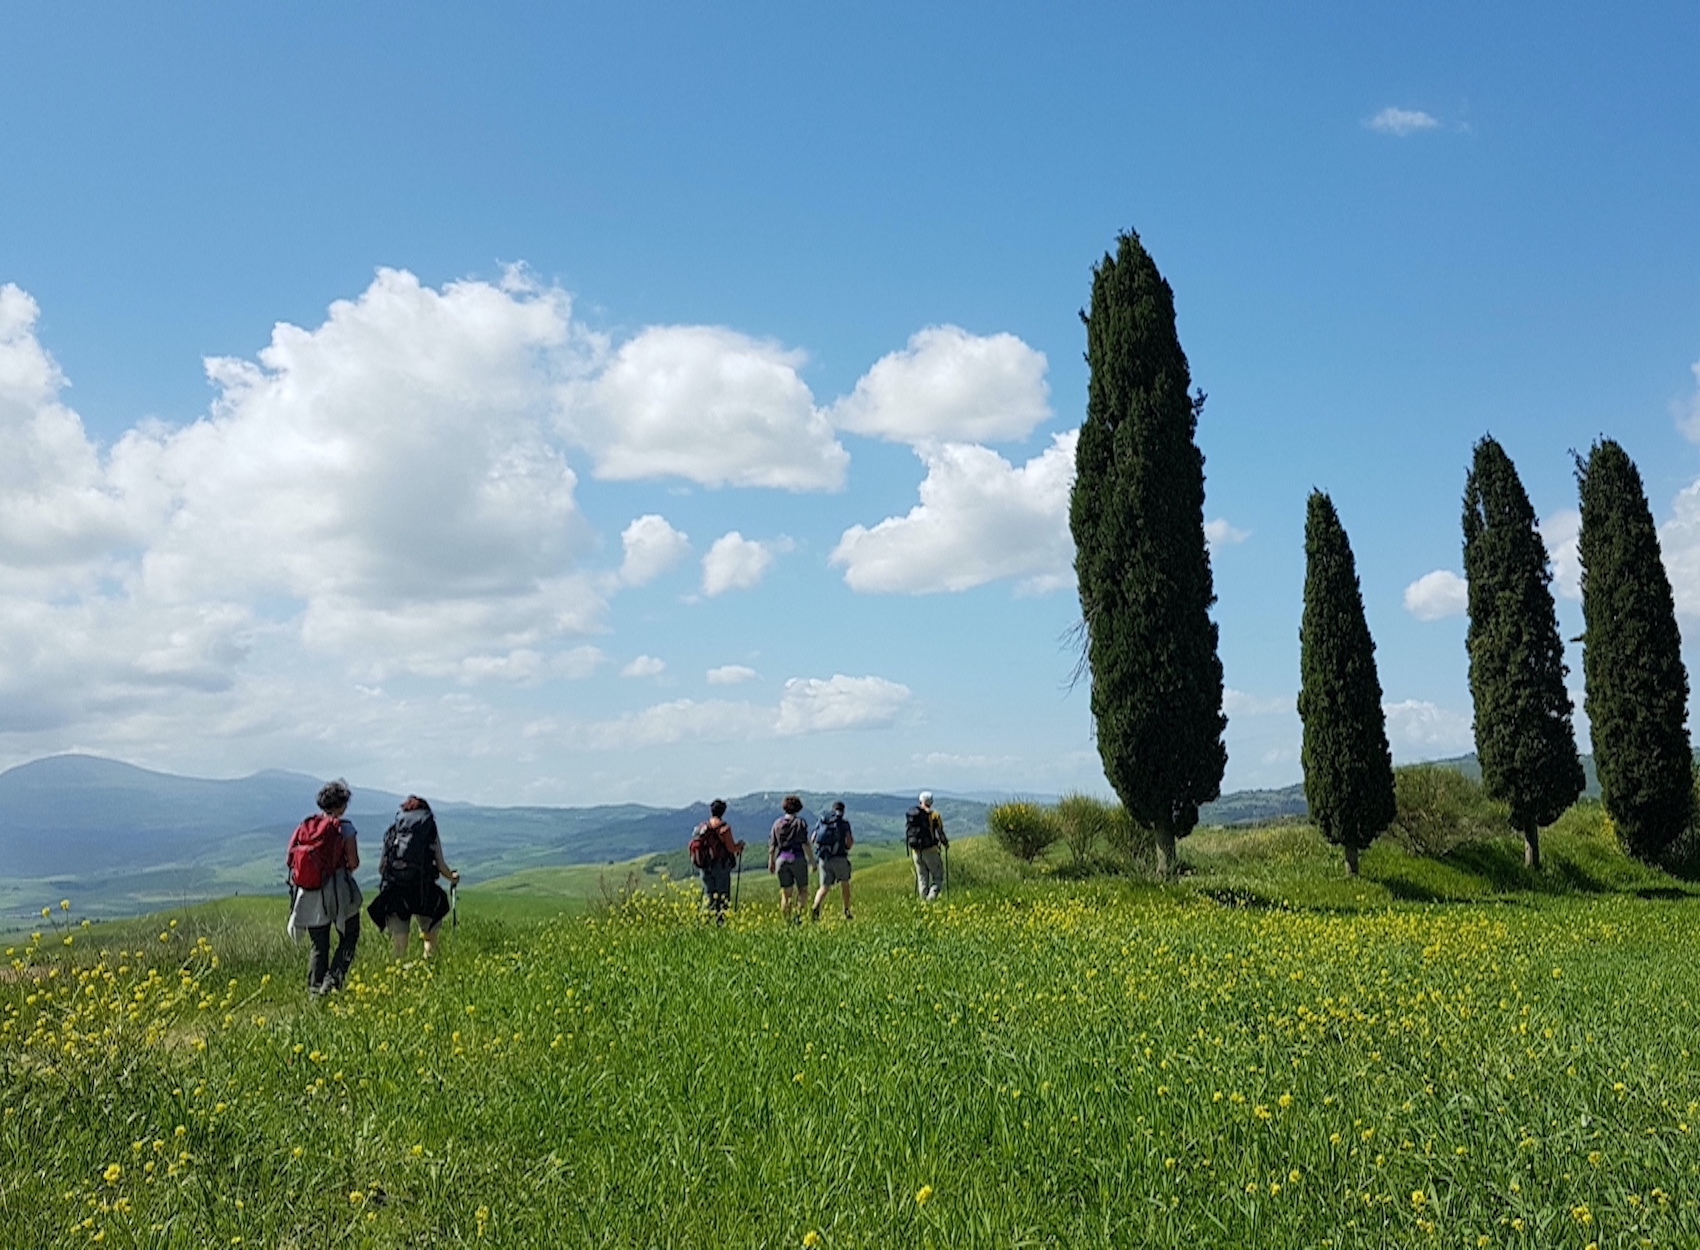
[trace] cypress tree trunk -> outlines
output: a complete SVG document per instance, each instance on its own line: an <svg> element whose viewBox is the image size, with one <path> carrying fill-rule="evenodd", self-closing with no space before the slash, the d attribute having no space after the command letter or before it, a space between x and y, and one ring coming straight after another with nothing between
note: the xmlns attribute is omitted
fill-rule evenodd
<svg viewBox="0 0 1700 1250"><path fill-rule="evenodd" d="M1177 839L1175 830L1171 826L1159 825L1154 830L1154 842L1157 872L1159 876L1165 880L1172 878L1175 873L1177 865Z"/></svg>
<svg viewBox="0 0 1700 1250"><path fill-rule="evenodd" d="M1308 504L1305 532L1306 574L1301 632L1301 686L1298 708L1303 723L1302 756L1306 796L1312 818L1325 838L1343 848L1349 875L1357 876L1359 853L1391 824L1396 814L1395 784L1371 636L1368 629L1351 547L1330 498L1314 490Z"/></svg>
<svg viewBox="0 0 1700 1250"><path fill-rule="evenodd" d="M1125 233L1094 270L1090 309L1084 313L1090 373L1087 415L1079 434L1070 512L1096 738L1106 775L1133 820L1155 829L1160 869L1167 875L1175 869L1174 843L1195 827L1199 805L1218 797L1225 764L1222 667L1217 652L1217 627L1208 614L1215 597L1203 526L1204 460L1193 439L1204 396L1189 394L1190 372L1176 333L1173 294L1135 234Z"/></svg>
<svg viewBox="0 0 1700 1250"><path fill-rule="evenodd" d="M1622 448L1609 438L1594 445L1586 461L1576 460L1581 504L1579 551L1582 567L1585 699L1603 802L1625 850L1645 862L1657 864L1691 820L1693 808L1693 766L1686 720L1689 688L1674 611L1674 601L1640 474Z"/></svg>
<svg viewBox="0 0 1700 1250"><path fill-rule="evenodd" d="M1551 591L1550 561L1536 525L1536 516L1510 459L1493 438L1485 436L1476 446L1464 493L1463 546L1470 621L1466 639L1477 754L1487 795L1509 804L1512 825L1525 835L1527 866L1540 869L1539 828L1558 818L1583 791L1585 779L1571 720L1572 705L1565 683L1566 670Z"/></svg>

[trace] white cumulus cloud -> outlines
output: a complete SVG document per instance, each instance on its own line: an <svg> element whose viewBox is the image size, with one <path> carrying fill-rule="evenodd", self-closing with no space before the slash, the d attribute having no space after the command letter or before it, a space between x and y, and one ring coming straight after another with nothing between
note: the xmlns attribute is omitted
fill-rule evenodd
<svg viewBox="0 0 1700 1250"><path fill-rule="evenodd" d="M1204 528L1206 541L1213 547L1243 544L1251 537L1250 531L1238 529L1223 517L1206 521Z"/></svg>
<svg viewBox="0 0 1700 1250"><path fill-rule="evenodd" d="M1405 700L1383 704L1389 743L1396 761L1404 762L1453 756L1466 753L1475 749L1471 716L1427 701Z"/></svg>
<svg viewBox="0 0 1700 1250"><path fill-rule="evenodd" d="M874 676L854 677L836 675L829 679L792 678L786 682L775 725L776 734L787 737L819 732L869 728L891 724L913 696L907 686Z"/></svg>
<svg viewBox="0 0 1700 1250"><path fill-rule="evenodd" d="M255 359L209 358L216 397L207 415L183 427L145 422L103 451L60 397L68 382L36 336L37 305L14 285L0 291L0 694L25 701L37 726L90 726L101 743L132 732L174 741L173 723L225 739L273 725L276 712L249 704L275 677L243 676L255 664L271 675L293 671L298 688L353 676L367 684L401 671L464 685L571 677L595 662L569 640L601 626L604 599L577 564L590 536L575 499L576 478L551 430L559 380L594 363L598 347L574 325L566 295L520 283L457 282L434 291L403 271L383 270L357 299L336 302L316 328L279 324Z"/></svg>
<svg viewBox="0 0 1700 1250"><path fill-rule="evenodd" d="M1438 128L1440 121L1425 111L1390 107L1383 109L1364 123L1367 128L1382 133L1400 137Z"/></svg>
<svg viewBox="0 0 1700 1250"><path fill-rule="evenodd" d="M1662 558L1671 583L1677 613L1683 617L1700 618L1700 481L1696 481L1677 495L1671 518L1658 528Z"/></svg>
<svg viewBox="0 0 1700 1250"><path fill-rule="evenodd" d="M622 533L624 556L619 576L624 585L639 586L653 581L674 567L690 553L690 543L687 535L671 526L662 516L648 513L632 521Z"/></svg>
<svg viewBox="0 0 1700 1250"><path fill-rule="evenodd" d="M920 487L920 503L905 516L887 518L871 528L855 525L845 532L830 558L832 565L844 567L846 584L861 592L915 594L966 590L998 579L1017 579L1023 590L1039 592L1067 585L1072 575L1073 547L1067 521L1078 430L1054 436L1051 448L1018 468L987 447L952 443L920 446L916 451L929 470Z"/></svg>
<svg viewBox="0 0 1700 1250"><path fill-rule="evenodd" d="M1677 414L1679 429L1691 441L1700 442L1700 361L1690 367L1696 381L1696 389L1686 402L1678 408Z"/></svg>
<svg viewBox="0 0 1700 1250"><path fill-rule="evenodd" d="M879 728L897 721L913 696L908 687L875 676L853 677L836 675L829 679L794 678L787 681L778 706L726 700L673 700L588 727L587 744L603 749L620 750L695 741L756 741L798 737L819 733Z"/></svg>
<svg viewBox="0 0 1700 1250"><path fill-rule="evenodd" d="M742 665L725 665L707 670L706 679L710 685L735 685L755 679L758 675L755 669Z"/></svg>
<svg viewBox="0 0 1700 1250"><path fill-rule="evenodd" d="M1296 693L1279 697L1258 696L1227 686L1223 696L1223 711L1231 717L1246 717L1285 714L1296 714L1297 697Z"/></svg>
<svg viewBox="0 0 1700 1250"><path fill-rule="evenodd" d="M560 421L570 436L592 454L597 478L626 481L676 477L707 486L758 486L799 492L842 489L849 458L798 372L803 354L717 326L660 326L646 329L621 347L599 375L563 385Z"/></svg>
<svg viewBox="0 0 1700 1250"><path fill-rule="evenodd" d="M620 676L627 678L646 678L656 676L664 672L667 666L664 660L645 654L637 656L621 669Z"/></svg>
<svg viewBox="0 0 1700 1250"><path fill-rule="evenodd" d="M1540 521L1540 533L1552 564L1556 592L1561 597L1577 601L1581 600L1581 566L1579 553L1580 511L1573 509L1560 511Z"/></svg>
<svg viewBox="0 0 1700 1250"><path fill-rule="evenodd" d="M975 336L953 325L926 328L911 337L906 348L883 357L859 380L852 393L834 404L827 415L839 429L907 444L938 440L980 442L1024 437L1050 416L1046 357L1011 334Z"/></svg>
<svg viewBox="0 0 1700 1250"><path fill-rule="evenodd" d="M769 542L747 539L737 531L731 531L715 541L702 561L702 593L711 598L733 590L747 590L756 587L774 562L776 553L788 549L790 544L783 541Z"/></svg>
<svg viewBox="0 0 1700 1250"><path fill-rule="evenodd" d="M1406 587L1404 594L1404 606L1411 614L1424 621L1433 621L1466 614L1468 606L1468 584L1465 578L1449 570L1434 570L1424 575Z"/></svg>

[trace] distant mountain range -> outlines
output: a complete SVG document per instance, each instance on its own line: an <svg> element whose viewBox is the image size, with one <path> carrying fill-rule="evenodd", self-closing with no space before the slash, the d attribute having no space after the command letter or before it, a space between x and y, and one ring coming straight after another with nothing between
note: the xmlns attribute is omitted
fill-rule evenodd
<svg viewBox="0 0 1700 1250"><path fill-rule="evenodd" d="M319 779L272 770L232 781L185 778L86 755L70 754L41 759L0 773L0 923L23 919L60 896L75 894L82 914L128 914L206 898L283 890L283 850L296 823L312 810ZM630 804L583 807L495 807L434 800L449 859L472 880L486 880L531 867L614 862L681 849L694 826L708 817L705 804L673 809ZM1278 789L1234 792L1201 809L1201 824L1232 826L1303 817L1307 811L1302 784ZM873 842L901 838L903 814L914 797L877 794L802 795L809 815L834 798L843 798L859 837ZM351 815L367 848L365 877L375 875L376 848L403 795L355 786ZM729 799L729 818L740 836L760 846L779 810L781 793L762 792ZM981 832L994 795L957 796L940 793L936 803L951 830L966 834ZM1480 776L1473 755L1438 762ZM1590 794L1598 794L1591 759L1586 759Z"/></svg>

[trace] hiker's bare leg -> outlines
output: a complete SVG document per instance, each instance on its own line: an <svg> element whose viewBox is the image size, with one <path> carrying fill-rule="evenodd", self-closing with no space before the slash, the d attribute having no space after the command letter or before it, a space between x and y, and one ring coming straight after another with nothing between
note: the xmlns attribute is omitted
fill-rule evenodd
<svg viewBox="0 0 1700 1250"><path fill-rule="evenodd" d="M393 917L386 923L386 928L392 939L394 946L394 957L398 960L405 958L408 946L410 922L404 919Z"/></svg>
<svg viewBox="0 0 1700 1250"><path fill-rule="evenodd" d="M427 929L422 924L421 930L424 952L424 957L428 959L434 956L438 948L438 938L440 930L440 925L434 925Z"/></svg>

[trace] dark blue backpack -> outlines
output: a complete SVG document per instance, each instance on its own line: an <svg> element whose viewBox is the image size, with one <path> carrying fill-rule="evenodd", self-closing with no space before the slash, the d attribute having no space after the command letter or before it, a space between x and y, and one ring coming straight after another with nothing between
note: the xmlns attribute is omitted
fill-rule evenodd
<svg viewBox="0 0 1700 1250"><path fill-rule="evenodd" d="M834 811L825 814L815 832L814 837L817 856L823 860L841 857L848 854L848 838L851 830L844 818Z"/></svg>

